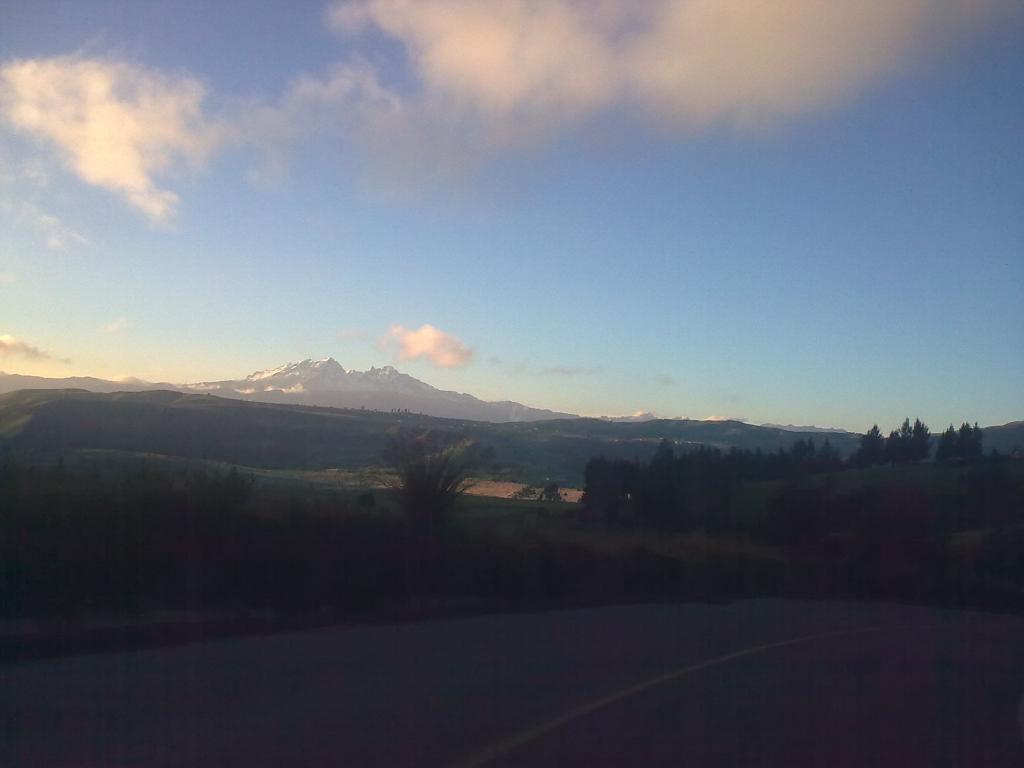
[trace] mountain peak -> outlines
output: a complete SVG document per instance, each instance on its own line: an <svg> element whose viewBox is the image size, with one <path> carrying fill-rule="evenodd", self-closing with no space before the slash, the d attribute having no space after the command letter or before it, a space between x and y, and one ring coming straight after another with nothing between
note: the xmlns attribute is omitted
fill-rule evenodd
<svg viewBox="0 0 1024 768"><path fill-rule="evenodd" d="M343 374L347 372L332 356L324 359L315 360L308 358L296 363L288 363L276 368L257 371L246 377L248 382L261 381L278 377L300 377L314 373L324 373Z"/></svg>
<svg viewBox="0 0 1024 768"><path fill-rule="evenodd" d="M328 370L345 372L345 369L332 356L318 360L312 361L310 367L320 370Z"/></svg>
<svg viewBox="0 0 1024 768"><path fill-rule="evenodd" d="M570 418L574 415L532 408L513 402L492 403L480 400L470 395L438 389L390 365L374 366L365 371L344 369L332 356L320 359L307 358L275 368L253 372L243 379L195 383L180 385L186 391L197 391L229 397L279 403L290 403L331 407L375 409L384 411L398 409L442 417L499 422Z"/></svg>

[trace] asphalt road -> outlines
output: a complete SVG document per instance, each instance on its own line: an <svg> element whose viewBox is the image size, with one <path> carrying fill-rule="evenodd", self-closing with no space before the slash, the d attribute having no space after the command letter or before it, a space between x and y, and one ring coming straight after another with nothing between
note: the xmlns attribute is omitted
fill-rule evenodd
<svg viewBox="0 0 1024 768"><path fill-rule="evenodd" d="M474 765L801 766L1023 766L1024 620L1007 616L863 604L767 600L715 605L648 605L360 627L213 642L195 646L20 663L0 667L0 766L393 766Z"/></svg>

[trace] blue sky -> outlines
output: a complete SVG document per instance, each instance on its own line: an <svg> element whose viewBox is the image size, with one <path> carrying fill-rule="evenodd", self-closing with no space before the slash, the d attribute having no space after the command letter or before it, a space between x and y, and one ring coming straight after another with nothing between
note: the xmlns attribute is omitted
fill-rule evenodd
<svg viewBox="0 0 1024 768"><path fill-rule="evenodd" d="M348 368L392 364L439 387L586 414L654 413L863 428L919 415L935 427L968 419L991 425L1024 417L1024 152L1024 15L1013 2L895 0L850 4L787 0L757 10L738 0L651 0L645 2L372 0L334 4L78 3L5 3L0 26L0 370L56 376L84 374L180 381L230 378L306 357L333 356Z"/></svg>

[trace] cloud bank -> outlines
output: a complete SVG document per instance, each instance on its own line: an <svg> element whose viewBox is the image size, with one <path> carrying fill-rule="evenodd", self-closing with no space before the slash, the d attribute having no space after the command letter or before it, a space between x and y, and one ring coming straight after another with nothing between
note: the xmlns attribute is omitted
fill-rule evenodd
<svg viewBox="0 0 1024 768"><path fill-rule="evenodd" d="M902 68L930 47L988 18L1005 0L775 0L766 3L735 0L350 0L332 5L327 18L333 29L350 40L375 31L402 44L412 84L405 95L407 109L424 130L438 120L442 129L457 130L492 148L556 133L597 114L618 109L676 132L704 129L717 124L748 126L776 121L847 101L881 78Z"/></svg>
<svg viewBox="0 0 1024 768"><path fill-rule="evenodd" d="M467 364L473 356L473 351L456 337L429 324L424 324L420 328L413 330L400 325L391 326L390 337L398 345L397 360L402 361L425 358L439 368L455 368Z"/></svg>
<svg viewBox="0 0 1024 768"><path fill-rule="evenodd" d="M52 355L45 351L24 341L18 339L10 335L0 335L0 356L18 356L33 360L50 360L54 359ZM60 362L70 362L65 359Z"/></svg>
<svg viewBox="0 0 1024 768"><path fill-rule="evenodd" d="M285 167L289 149L311 136L345 143L379 170L418 175L470 170L498 155L566 137L585 123L609 117L646 126L665 137L685 137L708 129L753 130L847 103L874 85L920 61L929 52L995 20L1014 0L460 0L346 0L329 5L325 23L341 38L347 52L320 74L298 73L283 93L244 103L218 98L218 116L212 114L206 87L196 77L162 72L112 57L60 56L0 63L0 123L49 147L62 164L83 182L115 193L156 223L174 217L180 197L166 185L169 176L205 166L213 154L232 146L256 147L266 167L249 175L257 181L274 178Z"/></svg>

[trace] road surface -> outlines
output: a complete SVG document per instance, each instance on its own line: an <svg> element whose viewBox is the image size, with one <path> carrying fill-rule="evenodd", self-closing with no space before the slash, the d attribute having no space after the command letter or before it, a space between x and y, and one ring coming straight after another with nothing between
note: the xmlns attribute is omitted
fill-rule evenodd
<svg viewBox="0 0 1024 768"><path fill-rule="evenodd" d="M761 600L725 604L645 605L456 619L390 626L365 626L229 640L184 647L17 663L0 667L0 765L5 766L468 766L570 765L719 766L1024 766L1021 719L1024 688L1024 619L998 615L852 603Z"/></svg>

